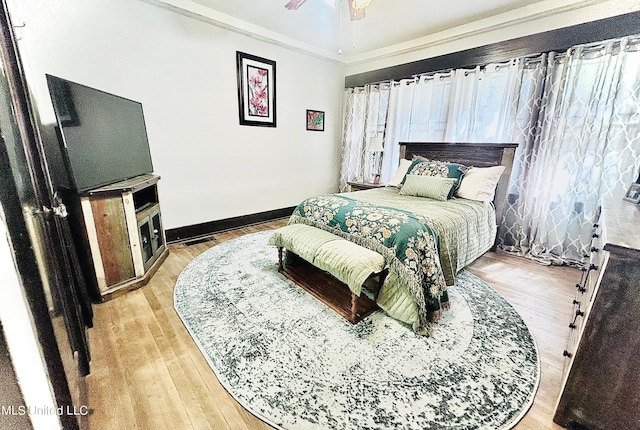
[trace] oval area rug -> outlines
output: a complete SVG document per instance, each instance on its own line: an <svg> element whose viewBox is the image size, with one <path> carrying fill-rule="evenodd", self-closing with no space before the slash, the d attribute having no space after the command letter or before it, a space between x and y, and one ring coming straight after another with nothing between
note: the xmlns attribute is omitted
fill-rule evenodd
<svg viewBox="0 0 640 430"><path fill-rule="evenodd" d="M287 430L310 429L509 429L524 415L532 403L539 380L539 360L536 345L524 322L512 307L490 286L467 271L461 271L449 291L452 308L443 314L431 337L417 336L410 327L378 311L356 325L352 325L278 272L276 248L266 245L270 231L243 236L213 247L195 258L178 277L174 293L174 307L223 386L249 411L274 427Z"/></svg>

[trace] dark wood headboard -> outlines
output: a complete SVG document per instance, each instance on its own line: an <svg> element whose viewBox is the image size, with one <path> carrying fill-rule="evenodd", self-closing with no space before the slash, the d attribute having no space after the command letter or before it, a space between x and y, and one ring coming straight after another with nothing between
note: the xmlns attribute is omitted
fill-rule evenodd
<svg viewBox="0 0 640 430"><path fill-rule="evenodd" d="M446 161L476 167L488 167L501 165L506 166L497 187L494 201L498 223L502 218L506 202L507 189L516 149L519 144L513 143L482 143L434 142L400 142L400 158L411 160L415 155L435 160Z"/></svg>

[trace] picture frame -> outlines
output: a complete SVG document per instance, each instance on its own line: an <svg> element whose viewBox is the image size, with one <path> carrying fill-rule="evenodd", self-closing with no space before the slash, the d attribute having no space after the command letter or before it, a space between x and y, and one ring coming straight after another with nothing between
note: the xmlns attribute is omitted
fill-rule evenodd
<svg viewBox="0 0 640 430"><path fill-rule="evenodd" d="M306 109L306 130L313 131L324 131L325 113L324 111L312 110Z"/></svg>
<svg viewBox="0 0 640 430"><path fill-rule="evenodd" d="M276 63L277 62L243 52L236 51L236 63L240 125L268 127L276 127Z"/></svg>
<svg viewBox="0 0 640 430"><path fill-rule="evenodd" d="M640 204L640 183L633 183L629 188L624 197L623 200L636 204Z"/></svg>

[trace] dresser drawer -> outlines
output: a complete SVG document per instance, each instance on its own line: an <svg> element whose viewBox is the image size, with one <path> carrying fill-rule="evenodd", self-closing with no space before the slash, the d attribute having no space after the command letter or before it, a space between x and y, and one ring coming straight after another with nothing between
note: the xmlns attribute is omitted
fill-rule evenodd
<svg viewBox="0 0 640 430"><path fill-rule="evenodd" d="M585 297L583 293L578 293L574 299L570 321L569 321L568 325L570 329L566 347L562 354L568 359L565 362L565 368L569 366L572 357L574 356L577 349L579 340L581 336L584 324L587 305L587 303L582 302Z"/></svg>
<svg viewBox="0 0 640 430"><path fill-rule="evenodd" d="M576 299L580 304L572 304L572 312L578 307L585 314L577 318L568 343L566 355L570 355L555 410L554 422L564 427L576 427L597 430L622 429L638 429L640 421L640 392L637 388L640 384L640 375L637 364L638 346L640 342L640 237L637 230L640 223L640 205L629 204L616 197L603 199L601 236L594 237L589 260L580 280Z"/></svg>
<svg viewBox="0 0 640 430"><path fill-rule="evenodd" d="M605 252L602 248L603 245L601 228L596 223L594 230L591 243L589 261L586 267L587 273L587 277L585 285L586 290L584 292L589 302L593 299L593 292L600 276Z"/></svg>
<svg viewBox="0 0 640 430"><path fill-rule="evenodd" d="M569 366L574 355L577 349L579 340L582 334L584 322L593 297L593 292L597 284L601 270L602 263L604 252L601 248L601 230L597 222L593 228L588 260L581 269L581 275L579 281L576 285L576 292L572 304L572 311L568 324L570 331L566 348L562 353L566 358L565 367Z"/></svg>

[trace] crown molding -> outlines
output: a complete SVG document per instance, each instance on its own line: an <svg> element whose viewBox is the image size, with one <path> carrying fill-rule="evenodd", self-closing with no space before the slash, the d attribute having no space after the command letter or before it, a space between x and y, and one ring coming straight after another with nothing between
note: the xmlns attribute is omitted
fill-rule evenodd
<svg viewBox="0 0 640 430"><path fill-rule="evenodd" d="M507 29L531 22L542 20L562 14L579 10L591 6L602 3L602 0L566 0L562 2L558 0L548 0L529 5L513 10L458 26L406 42L354 55L348 56L346 60L347 67L351 67L374 61L383 60L443 45L453 44L461 40L472 38L489 33ZM501 31L502 38L493 42L496 42L513 38L514 34L507 31Z"/></svg>
<svg viewBox="0 0 640 430"><path fill-rule="evenodd" d="M320 50L312 45L301 42L278 33L233 17L189 0L138 0L179 14L214 26L229 31L254 39L319 59L343 66L347 65L343 57L336 53L324 50Z"/></svg>
<svg viewBox="0 0 640 430"><path fill-rule="evenodd" d="M591 7L600 6L599 14L591 14L587 20L584 13L575 13L581 23L623 13L633 8L633 0L550 0L541 1L510 11L477 20L406 42L349 56L319 49L311 44L304 43L281 34L222 13L191 0L138 0L159 7L219 28L325 61L351 68L375 62L384 62L389 63L390 59L410 56L414 52L418 58L423 50L435 50L439 47L460 45L463 40L478 39L476 46L504 41L516 37L525 36L534 32L521 29L517 34L506 30L521 27L531 22L547 20L552 23L545 28L538 28L538 31L546 31L577 23L567 23L554 19L559 15L586 10ZM407 59L399 59L398 63L405 63ZM623 2L623 7L614 7ZM606 6L613 3L611 8ZM487 41L490 36L493 40Z"/></svg>

